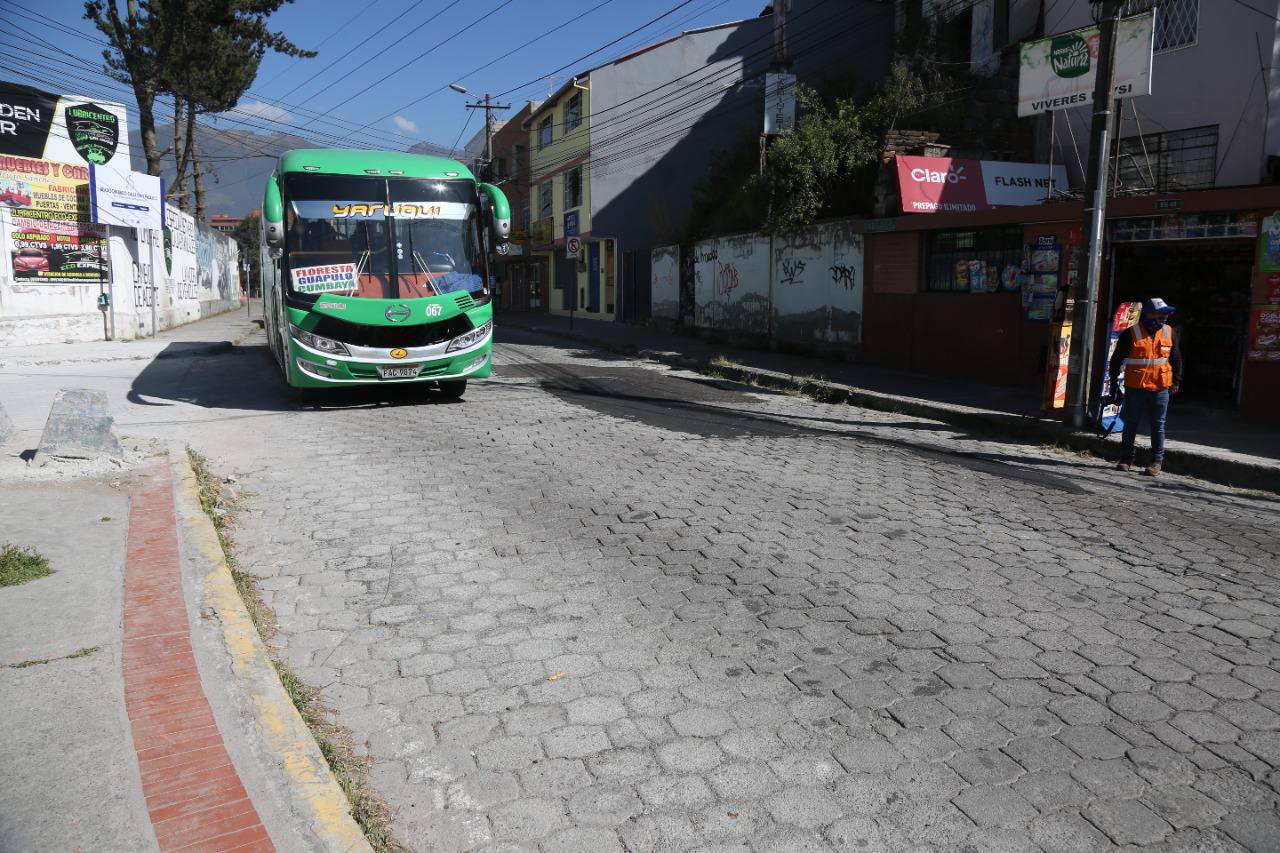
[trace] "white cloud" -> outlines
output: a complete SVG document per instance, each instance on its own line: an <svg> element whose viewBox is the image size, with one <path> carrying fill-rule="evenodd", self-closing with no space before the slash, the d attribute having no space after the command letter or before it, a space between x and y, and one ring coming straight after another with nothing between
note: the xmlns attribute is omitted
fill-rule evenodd
<svg viewBox="0 0 1280 853"><path fill-rule="evenodd" d="M292 114L285 109L260 101L254 101L239 105L233 114L242 117L255 117L274 122L282 122L292 120Z"/></svg>
<svg viewBox="0 0 1280 853"><path fill-rule="evenodd" d="M395 115L392 120L393 122L402 132L416 134L420 133L418 126L415 122L401 115Z"/></svg>

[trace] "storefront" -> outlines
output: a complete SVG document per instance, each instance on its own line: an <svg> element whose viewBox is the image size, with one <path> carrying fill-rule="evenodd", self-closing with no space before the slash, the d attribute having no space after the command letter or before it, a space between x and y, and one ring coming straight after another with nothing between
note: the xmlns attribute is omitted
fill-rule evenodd
<svg viewBox="0 0 1280 853"><path fill-rule="evenodd" d="M864 222L868 255L866 314L863 359L889 367L1001 386L1043 389L1049 398L1065 375L1064 343L1070 333L1061 329L1067 291L1082 275L1079 233L1083 211L1080 202L1060 202L1029 207L905 216ZM1117 304L1159 295L1178 309L1173 322L1182 337L1186 363L1184 390L1189 401L1240 411L1249 418L1280 421L1280 192L1280 187L1263 186L1111 200L1098 317L1106 318ZM1105 320L1100 320L1099 343L1103 343Z"/></svg>
<svg viewBox="0 0 1280 853"><path fill-rule="evenodd" d="M1252 214L1222 214L1210 216L1176 216L1122 220L1111 223L1111 258L1105 307L1158 295L1177 309L1174 319L1186 368L1185 382L1186 399L1201 403L1235 407L1240 401L1244 363L1248 347L1252 277L1257 245L1257 218Z"/></svg>

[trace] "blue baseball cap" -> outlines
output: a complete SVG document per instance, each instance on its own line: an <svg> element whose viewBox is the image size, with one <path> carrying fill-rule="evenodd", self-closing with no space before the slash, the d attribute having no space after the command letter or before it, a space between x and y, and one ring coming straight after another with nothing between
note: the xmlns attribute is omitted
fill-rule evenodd
<svg viewBox="0 0 1280 853"><path fill-rule="evenodd" d="M1162 314L1170 314L1175 312L1175 307L1168 305L1162 298L1149 298L1143 302L1143 313Z"/></svg>

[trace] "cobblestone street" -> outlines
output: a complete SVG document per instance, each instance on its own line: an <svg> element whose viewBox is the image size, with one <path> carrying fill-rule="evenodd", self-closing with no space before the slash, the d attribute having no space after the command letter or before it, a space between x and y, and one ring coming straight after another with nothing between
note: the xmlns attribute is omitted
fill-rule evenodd
<svg viewBox="0 0 1280 853"><path fill-rule="evenodd" d="M264 419L192 442L253 496L238 531L239 565L256 574L281 626L275 643L371 758L371 780L392 808L398 840L418 851L892 850L897 851L1280 850L1280 502L1172 476L1156 481L1104 470L1099 460L957 434L939 424L756 391L505 330L492 380L473 384L463 404L343 405ZM263 358L239 358L248 383L278 383Z"/></svg>

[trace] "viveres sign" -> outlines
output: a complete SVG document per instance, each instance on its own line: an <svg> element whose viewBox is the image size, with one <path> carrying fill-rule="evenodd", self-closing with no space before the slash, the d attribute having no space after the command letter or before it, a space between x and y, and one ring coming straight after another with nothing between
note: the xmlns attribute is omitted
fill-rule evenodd
<svg viewBox="0 0 1280 853"><path fill-rule="evenodd" d="M1100 30L1094 26L1022 44L1020 55L1019 98L1018 115L1028 116L1092 103L1099 54ZM1117 31L1114 95L1120 99L1150 94L1153 45L1154 13L1148 12L1121 21Z"/></svg>
<svg viewBox="0 0 1280 853"><path fill-rule="evenodd" d="M101 165L110 164L127 171L130 163L127 114L122 104L54 94L19 84L0 82L0 154L70 163Z"/></svg>

